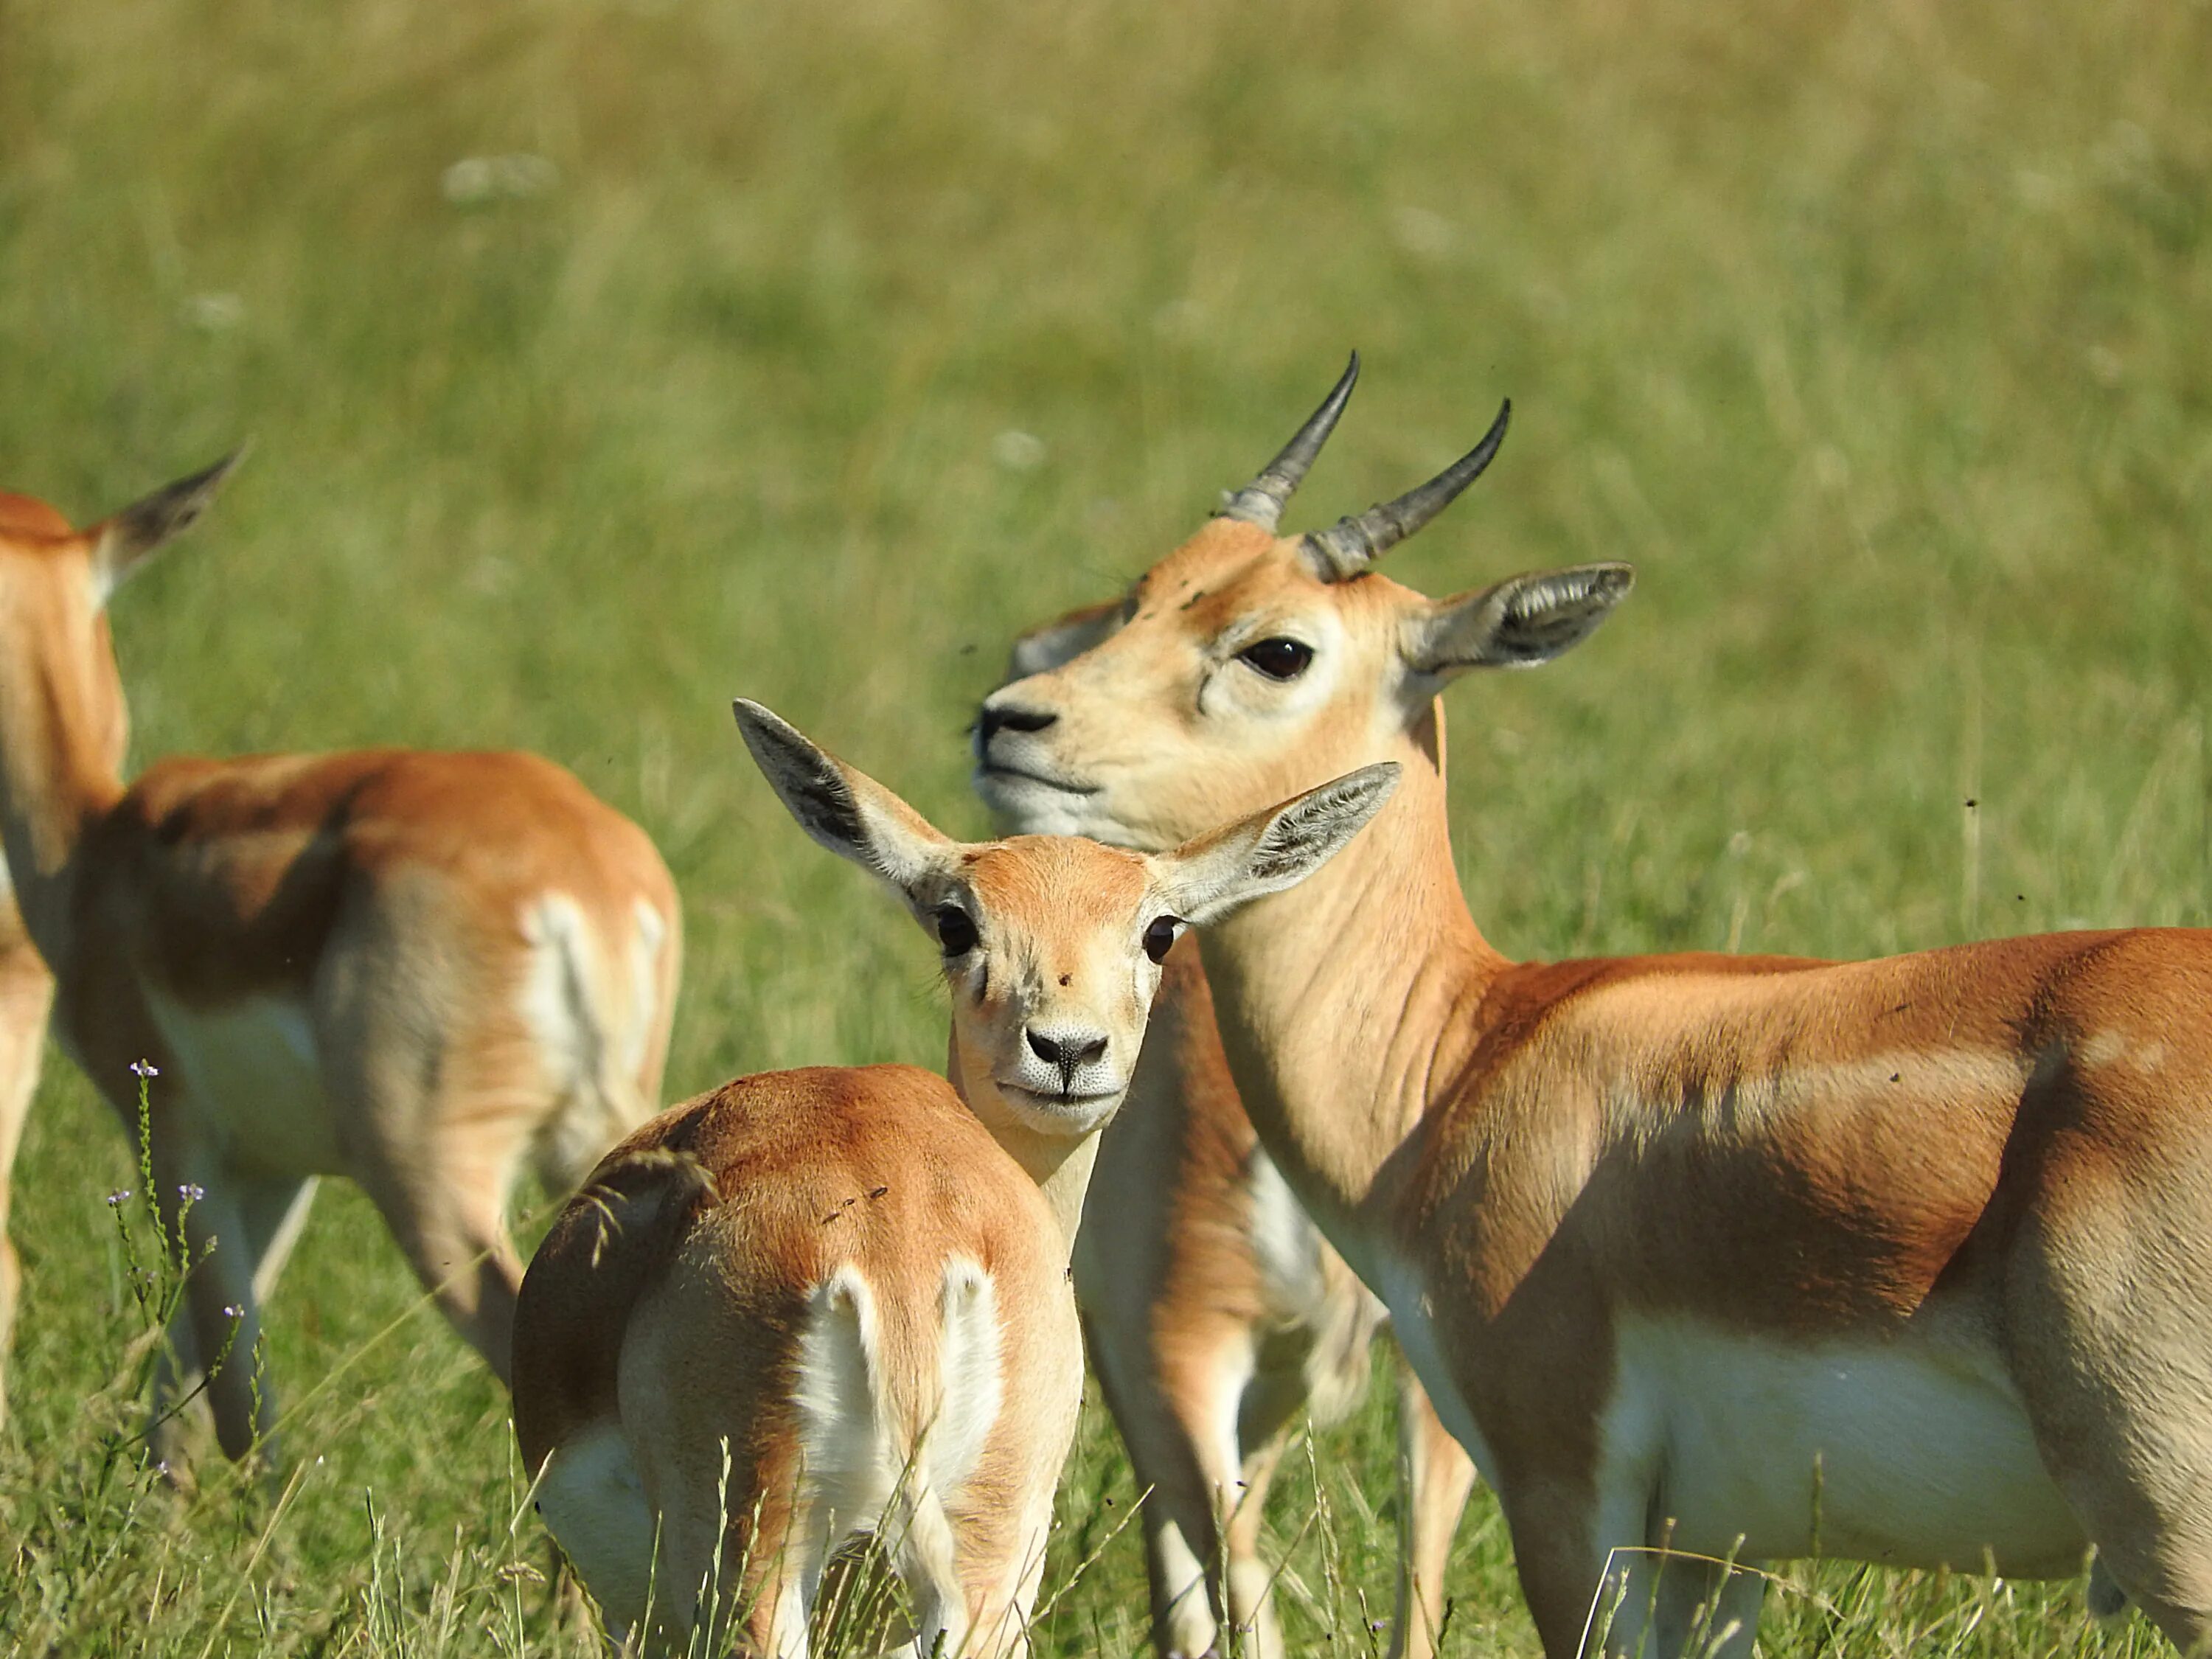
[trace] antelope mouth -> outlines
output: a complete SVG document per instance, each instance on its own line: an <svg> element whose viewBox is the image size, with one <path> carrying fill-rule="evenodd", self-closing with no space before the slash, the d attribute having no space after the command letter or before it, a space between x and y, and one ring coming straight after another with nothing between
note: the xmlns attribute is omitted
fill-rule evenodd
<svg viewBox="0 0 2212 1659"><path fill-rule="evenodd" d="M988 796L993 792L1019 793L1026 789L1039 789L1077 798L1089 798L1102 793L1099 786L1080 784L1030 769L988 761L979 762L974 771L974 787Z"/></svg>
<svg viewBox="0 0 2212 1659"><path fill-rule="evenodd" d="M996 1085L1002 1093L1017 1102L1047 1112L1065 1113L1095 1108L1118 1100L1126 1091L1125 1087L1090 1093L1042 1092L1009 1083L1000 1082Z"/></svg>

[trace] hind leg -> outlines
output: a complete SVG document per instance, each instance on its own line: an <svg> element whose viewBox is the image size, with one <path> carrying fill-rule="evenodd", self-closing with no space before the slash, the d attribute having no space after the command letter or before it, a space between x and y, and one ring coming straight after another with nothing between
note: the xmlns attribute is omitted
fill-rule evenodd
<svg viewBox="0 0 2212 1659"><path fill-rule="evenodd" d="M356 1177L376 1205L426 1291L459 1334L481 1354L503 1387L512 1384L512 1328L523 1269L505 1224L505 1194L514 1166L511 1147L483 1148L465 1133L433 1134L414 1158L364 1159Z"/></svg>
<svg viewBox="0 0 2212 1659"><path fill-rule="evenodd" d="M349 1170L376 1206L422 1284L455 1330L482 1355L504 1386L511 1382L513 1320L522 1268L505 1223L506 1194L535 1126L550 1109L533 1052L519 1039L519 1029L421 1037L396 1018L380 1018L376 999L338 1021L323 1051L324 1085L348 1133Z"/></svg>
<svg viewBox="0 0 2212 1659"><path fill-rule="evenodd" d="M346 1170L375 1204L419 1279L453 1327L483 1357L503 1385L511 1381L513 1319L522 1267L506 1227L507 1192L527 1152L561 1105L559 1070L527 1022L520 997L488 999L476 964L450 960L422 946L449 931L441 890L429 887L354 894L333 933L347 948L327 950L313 993L313 1020L325 1091L338 1126Z"/></svg>
<svg viewBox="0 0 2212 1659"><path fill-rule="evenodd" d="M2186 1194L2152 1189L2106 1206L2047 1204L2018 1248L2006 1283L2014 1364L2041 1456L2096 1547L2103 1571L2185 1655L2212 1646L2212 1425L2204 1411L2212 1385L2212 1238L2203 1237L2201 1206Z"/></svg>
<svg viewBox="0 0 2212 1659"><path fill-rule="evenodd" d="M803 1659L809 1649L809 1622L830 1553L827 1516L790 1498L791 1482L763 1483L757 1473L731 1459L726 1435L702 1442L684 1432L701 1429L705 1418L681 1411L682 1425L672 1437L664 1421L635 1442L642 1510L655 1530L647 1568L612 1576L628 1582L642 1577L644 1589L621 1595L625 1636L648 1655L738 1654L746 1659ZM719 1467L717 1478L701 1482L698 1470Z"/></svg>
<svg viewBox="0 0 2212 1659"><path fill-rule="evenodd" d="M970 1524L964 1517L945 1517L951 1523L933 1547L928 1526L909 1529L909 1547L901 1552L901 1572L918 1611L910 1659L933 1659L940 1653L968 1659L1018 1659L1030 1653L1029 1622L1042 1583L1052 1512L1053 1483L1030 1495L1014 1526ZM956 1527L964 1548L951 1547Z"/></svg>

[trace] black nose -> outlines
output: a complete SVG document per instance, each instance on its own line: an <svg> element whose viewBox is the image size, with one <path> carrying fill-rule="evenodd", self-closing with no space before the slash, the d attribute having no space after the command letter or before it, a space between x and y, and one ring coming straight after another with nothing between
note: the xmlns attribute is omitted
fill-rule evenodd
<svg viewBox="0 0 2212 1659"><path fill-rule="evenodd" d="M1056 722L1056 714L1014 706L987 704L981 708L976 725L978 750L987 748L996 733L1003 729L1025 733L1041 731Z"/></svg>
<svg viewBox="0 0 2212 1659"><path fill-rule="evenodd" d="M1026 1041L1032 1051L1041 1060L1070 1073L1081 1065L1101 1058L1108 1048L1109 1038L1103 1035L1078 1034L1056 1037L1044 1036L1032 1029L1025 1031Z"/></svg>

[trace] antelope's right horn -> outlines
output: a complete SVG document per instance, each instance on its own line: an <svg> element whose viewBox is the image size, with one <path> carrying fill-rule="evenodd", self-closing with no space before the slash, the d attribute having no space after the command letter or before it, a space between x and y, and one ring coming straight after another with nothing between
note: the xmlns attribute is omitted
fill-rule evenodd
<svg viewBox="0 0 2212 1659"><path fill-rule="evenodd" d="M1510 399L1505 401L1488 432L1475 447L1435 477L1387 503L1379 504L1304 538L1305 544L1329 580L1343 580L1358 573L1389 549L1425 526L1483 472L1502 443L1510 419Z"/></svg>

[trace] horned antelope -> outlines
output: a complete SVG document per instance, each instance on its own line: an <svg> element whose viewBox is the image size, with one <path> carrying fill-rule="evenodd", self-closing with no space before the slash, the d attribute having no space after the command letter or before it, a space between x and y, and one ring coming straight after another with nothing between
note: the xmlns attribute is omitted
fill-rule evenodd
<svg viewBox="0 0 2212 1659"><path fill-rule="evenodd" d="M1242 1633L1235 1645L1255 1659L1275 1659L1284 1650L1271 1605L1274 1569L1261 1557L1261 1524L1273 1473L1299 1420L1326 1425L1346 1415L1368 1387L1370 1344L1384 1312L1306 1216L1259 1144L1229 1073L1195 941L1187 938L1170 952L1126 1107L1102 1136L1091 1185L1102 1222L1078 1232L1073 1276L1090 1353L1140 1488L1155 1645L1170 1659L1227 1650L1224 1621ZM1429 1659L1444 1615L1442 1584L1454 1531L1473 1480L1473 1468L1401 1360L1400 1364L1400 1570L1390 1659ZM1023 635L1012 650L1010 678L1042 672L1099 642L1119 623L1118 604L1080 610Z"/></svg>
<svg viewBox="0 0 2212 1659"><path fill-rule="evenodd" d="M1527 1601L1551 1659L1576 1655L1610 1563L1628 1562L1613 1647L1679 1654L1703 1615L1748 1654L1762 1581L1676 1559L1656 1579L1644 1546L1759 1561L1810 1554L2036 1576L2071 1573L2094 1542L2100 1567L2185 1651L2212 1629L2212 936L2172 930L2011 939L1859 963L1699 954L1516 964L1485 941L1458 890L1447 828L1439 690L1465 670L1541 664L1588 636L1630 588L1629 568L1607 562L1510 577L1481 591L1434 601L1376 573L1374 561L1444 507L1490 461L1506 416L1468 456L1408 495L1308 536L1279 534L1280 513L1349 389L1349 373L1300 441L1129 591L1113 634L1063 665L994 692L979 723L979 787L1024 823L1146 848L1352 766L1397 760L1405 781L1366 835L1312 881L1228 919L1201 942L1230 1065L1262 1143L1332 1242L1381 1298L1441 1413L1499 1493Z"/></svg>
<svg viewBox="0 0 2212 1659"><path fill-rule="evenodd" d="M1122 1102L1164 961L1180 932L1302 879L1358 832L1394 786L1395 769L1373 767L1152 857L1065 838L954 843L882 786L823 752L763 708L738 704L746 744L782 802L816 841L883 879L938 943L951 999L950 1082L908 1066L820 1068L745 1077L662 1115L612 1152L549 1233L526 1279L517 1324L516 1431L543 1515L602 1606L611 1635L665 1644L735 1632L748 1654L801 1655L823 1564L852 1534L880 1531L915 1602L916 1656L1024 1652L1054 1492L1079 1409L1083 1357L1067 1265L1101 1128Z"/></svg>
<svg viewBox="0 0 2212 1659"><path fill-rule="evenodd" d="M116 586L203 510L232 466L228 460L79 532L52 510L13 499L0 525L0 839L27 935L54 977L56 1036L137 1133L136 1061L150 1063L152 1197L172 1225L181 1218L193 1263L172 1345L185 1370L228 1349L207 1385L221 1447L235 1459L260 1443L273 1461L274 1395L255 1376L260 1310L322 1175L348 1175L366 1190L437 1304L505 1381L519 1264L504 1227L505 1191L526 1154L563 1191L656 1103L680 957L679 915L670 877L645 835L553 764L531 756L375 750L334 755L166 760L124 785L126 711L105 608Z"/></svg>

